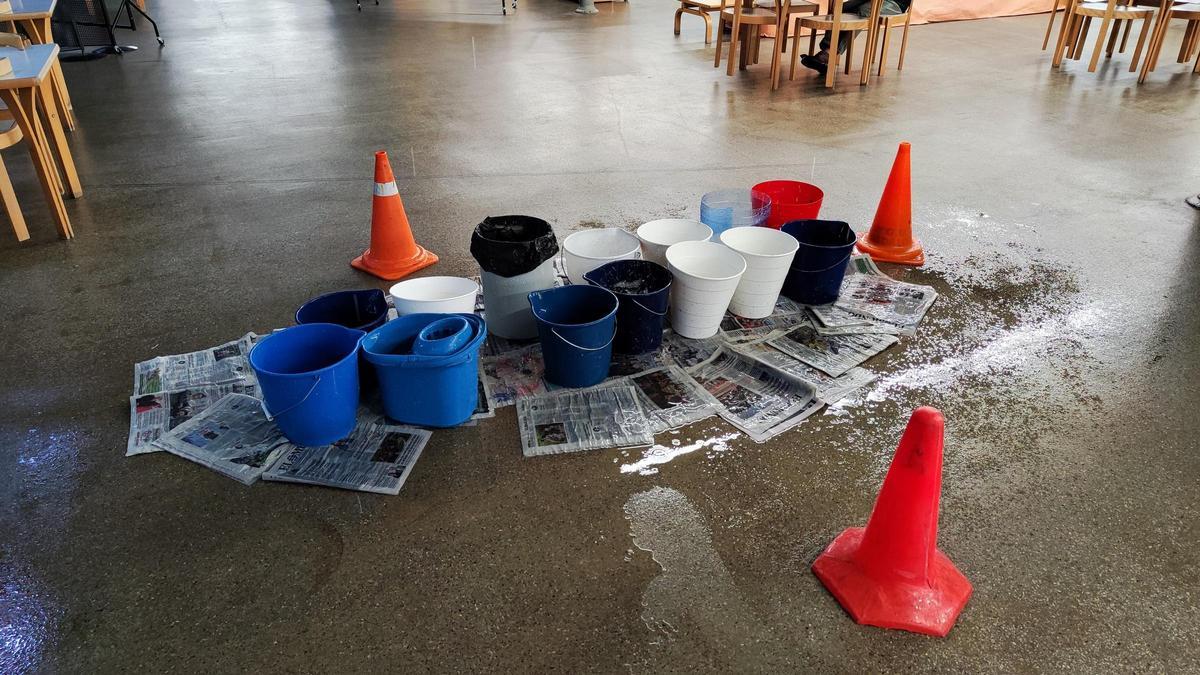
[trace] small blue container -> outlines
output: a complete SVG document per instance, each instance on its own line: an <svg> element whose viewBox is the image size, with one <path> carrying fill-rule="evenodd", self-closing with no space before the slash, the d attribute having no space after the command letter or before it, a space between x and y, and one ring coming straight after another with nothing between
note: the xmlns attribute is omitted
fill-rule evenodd
<svg viewBox="0 0 1200 675"><path fill-rule="evenodd" d="M331 323L368 332L380 326L386 321L388 309L386 294L380 289L363 289L332 292L309 300L296 311L295 320L297 324L322 323Z"/></svg>
<svg viewBox="0 0 1200 675"><path fill-rule="evenodd" d="M435 320L420 330L414 342L413 349L413 354L428 356L446 356L457 352L467 345L474 336L475 331L473 326L464 318L455 316Z"/></svg>
<svg viewBox="0 0 1200 675"><path fill-rule="evenodd" d="M295 326L267 336L250 351L249 361L257 376L267 412L290 441L301 446L327 445L348 436L355 426L359 397L358 346L364 331L326 323L314 323Z"/></svg>
<svg viewBox="0 0 1200 675"><path fill-rule="evenodd" d="M668 269L654 262L643 260L621 260L605 264L584 274L584 279L590 284L605 288L617 296L619 303L616 319L616 335L613 345L614 351L627 354L639 354L657 350L661 345L673 276Z"/></svg>
<svg viewBox="0 0 1200 675"><path fill-rule="evenodd" d="M474 314L438 314L421 313L406 315L386 323L365 336L362 341L362 355L373 366L378 377L385 413L396 421L432 427L452 427L467 421L478 406L478 360L480 346L486 337L486 326L482 318ZM463 318L471 330L470 339L450 354L432 356L412 353L414 345L421 331L436 322L450 318Z"/></svg>
<svg viewBox="0 0 1200 675"><path fill-rule="evenodd" d="M786 296L802 304L811 305L820 305L832 303L837 299L847 266L857 239L855 233L846 222L826 220L796 220L784 224L781 229L797 239L799 247L785 281L782 292Z"/></svg>
<svg viewBox="0 0 1200 675"><path fill-rule="evenodd" d="M528 297L538 328L545 366L544 377L550 383L568 387L585 387L595 385L607 377L611 361L613 343L616 331L616 315L619 305L617 297L607 289L598 286L580 285L569 285L530 293Z"/></svg>

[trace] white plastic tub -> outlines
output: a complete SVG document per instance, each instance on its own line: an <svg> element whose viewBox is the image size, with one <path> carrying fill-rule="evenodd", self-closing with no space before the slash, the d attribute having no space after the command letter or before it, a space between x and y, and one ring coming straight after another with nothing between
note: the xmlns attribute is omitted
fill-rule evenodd
<svg viewBox="0 0 1200 675"><path fill-rule="evenodd" d="M575 232L564 239L562 245L565 269L571 284L585 284L584 274L602 265L615 260L634 259L640 257L640 242L637 236L616 227Z"/></svg>
<svg viewBox="0 0 1200 675"><path fill-rule="evenodd" d="M713 242L682 242L669 247L666 254L669 268L674 275L670 307L671 327L685 338L707 338L715 335L746 267L746 262L737 252L721 244Z"/></svg>
<svg viewBox="0 0 1200 675"><path fill-rule="evenodd" d="M729 306L729 311L739 316L752 319L765 318L773 312L791 264L800 244L792 235L768 227L741 227L727 230L720 235L721 242L742 256L746 263L746 269L740 280Z"/></svg>
<svg viewBox="0 0 1200 675"><path fill-rule="evenodd" d="M687 219L660 219L645 223L637 229L636 234L640 241L644 259L666 266L665 252L671 245L687 241L708 241L712 235L712 229L699 221Z"/></svg>
<svg viewBox="0 0 1200 675"><path fill-rule="evenodd" d="M476 282L466 278L446 276L433 276L402 281L392 286L389 292L399 316L417 313L473 313L479 286Z"/></svg>

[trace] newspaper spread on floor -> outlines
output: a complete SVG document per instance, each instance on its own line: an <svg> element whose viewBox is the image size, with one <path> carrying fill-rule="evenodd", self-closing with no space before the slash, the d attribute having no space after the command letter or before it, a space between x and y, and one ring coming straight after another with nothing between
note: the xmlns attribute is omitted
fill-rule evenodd
<svg viewBox="0 0 1200 675"><path fill-rule="evenodd" d="M898 339L895 335L881 334L821 335L810 324L795 329L780 337L766 341L767 344L834 377L840 376L896 343Z"/></svg>
<svg viewBox="0 0 1200 675"><path fill-rule="evenodd" d="M256 383L235 382L226 384L192 386L188 388L130 397L130 429L127 441L126 456L162 451L152 443L167 432L200 413L227 394L236 393L259 397Z"/></svg>
<svg viewBox="0 0 1200 675"><path fill-rule="evenodd" d="M753 343L732 346L733 350L766 366L810 383L816 388L816 396L822 403L833 404L876 379L875 373L860 367L851 368L839 377L832 377L809 365L764 343Z"/></svg>
<svg viewBox="0 0 1200 675"><path fill-rule="evenodd" d="M636 389L644 411L650 423L652 433L656 434L688 425L711 416L717 412L696 383L683 369L673 365L659 367L629 376L606 381L602 386L633 385Z"/></svg>
<svg viewBox="0 0 1200 675"><path fill-rule="evenodd" d="M469 419L476 420L494 417L496 413L492 403L493 397L488 382L487 378L484 373L482 367L480 367L477 382L477 389L478 401L475 411Z"/></svg>
<svg viewBox="0 0 1200 675"><path fill-rule="evenodd" d="M258 399L241 394L229 394L198 415L165 434L154 443L162 449L205 466L247 485L254 483L279 455L293 448L273 421L268 420Z"/></svg>
<svg viewBox="0 0 1200 675"><path fill-rule="evenodd" d="M548 392L543 378L544 366L540 344L534 344L519 349L481 359L481 364L486 380L486 391L490 393L490 404L493 409L512 405L522 398Z"/></svg>
<svg viewBox="0 0 1200 675"><path fill-rule="evenodd" d="M259 336L251 332L238 339L215 347L186 354L156 357L136 364L134 370L134 392L130 399L130 429L127 440L126 456L161 451L151 444L165 433L199 413L227 393L241 393L258 397L257 379L249 365L247 355Z"/></svg>
<svg viewBox="0 0 1200 675"><path fill-rule="evenodd" d="M265 480L310 484L383 494L397 495L431 436L430 430L378 423L369 420L359 422L349 436L330 445L315 447L299 447L292 445L262 475Z"/></svg>
<svg viewBox="0 0 1200 675"><path fill-rule="evenodd" d="M520 399L516 403L523 453L526 457L577 452L586 450L645 445L653 444L651 425L642 408L635 386L618 384L584 389L566 390Z"/></svg>
<svg viewBox="0 0 1200 675"><path fill-rule="evenodd" d="M664 364L675 364L686 370L711 358L716 351L725 343L718 337L699 339L693 339L685 338L672 331L667 331L664 336L660 357Z"/></svg>
<svg viewBox="0 0 1200 675"><path fill-rule="evenodd" d="M898 281L886 276L856 273L845 277L835 306L900 328L902 334L910 335L915 334L917 326L939 295L932 287Z"/></svg>
<svg viewBox="0 0 1200 675"><path fill-rule="evenodd" d="M757 442L763 442L780 432L777 426L795 416L816 399L816 390L813 385L771 369L722 347L707 360L689 369L688 373L701 386L717 409L718 414Z"/></svg>
<svg viewBox="0 0 1200 675"><path fill-rule="evenodd" d="M729 343L740 343L763 340L786 333L791 328L808 321L807 315L801 312L791 313L773 314L767 317L759 319L748 319L727 313L720 324L720 332L723 339Z"/></svg>

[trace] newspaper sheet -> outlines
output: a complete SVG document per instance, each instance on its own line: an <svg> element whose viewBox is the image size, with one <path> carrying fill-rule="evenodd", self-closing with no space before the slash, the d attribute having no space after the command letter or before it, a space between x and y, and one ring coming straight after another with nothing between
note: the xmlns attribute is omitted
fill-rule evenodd
<svg viewBox="0 0 1200 675"><path fill-rule="evenodd" d="M813 325L820 335L839 335L873 333L902 334L906 332L905 328L873 319L872 317L834 305L812 306L808 310Z"/></svg>
<svg viewBox="0 0 1200 675"><path fill-rule="evenodd" d="M796 414L773 427L769 430L769 434L763 441L768 440L778 435L795 427L816 413L826 405L826 402L818 398L814 398L798 412Z"/></svg>
<svg viewBox="0 0 1200 675"><path fill-rule="evenodd" d="M876 265L872 258L867 255L856 255L851 258L846 271L846 275L855 274L865 274L877 276L886 276Z"/></svg>
<svg viewBox="0 0 1200 675"><path fill-rule="evenodd" d="M880 334L821 335L811 326L801 326L780 337L768 340L767 344L834 377L840 376L896 343L897 339L894 335Z"/></svg>
<svg viewBox="0 0 1200 675"><path fill-rule="evenodd" d="M257 384L237 382L228 384L196 386L189 388L130 397L130 430L127 442L126 456L162 451L152 443L172 429L205 410L222 397L233 392L258 397Z"/></svg>
<svg viewBox="0 0 1200 675"><path fill-rule="evenodd" d="M254 384L256 380L246 356L258 337L253 333L248 333L242 337L212 348L184 354L157 357L135 364L133 396L137 397L160 392L185 389L200 385L219 384L238 381Z"/></svg>
<svg viewBox="0 0 1200 675"><path fill-rule="evenodd" d="M293 448L275 424L266 417L257 398L240 394L229 394L198 415L165 434L154 444L167 451L203 465L247 485L256 481L278 456Z"/></svg>
<svg viewBox="0 0 1200 675"><path fill-rule="evenodd" d="M873 319L900 327L904 334L915 334L917 325L937 298L937 293L932 287L901 282L887 277L868 274L853 274L844 278L836 305L841 308L869 316Z"/></svg>
<svg viewBox="0 0 1200 675"><path fill-rule="evenodd" d="M640 354L624 354L613 352L609 372L609 379L633 375L663 365L659 351Z"/></svg>
<svg viewBox="0 0 1200 675"><path fill-rule="evenodd" d="M410 427L375 423L371 421L360 421L348 437L330 445L315 447L292 447L263 473L264 480L301 483L392 495L397 495L431 436L431 431Z"/></svg>
<svg viewBox="0 0 1200 675"><path fill-rule="evenodd" d="M490 394L490 404L493 409L511 405L521 398L546 393L548 389L543 379L544 367L540 344L535 344L497 355L482 358L480 362L487 380L486 389Z"/></svg>
<svg viewBox="0 0 1200 675"><path fill-rule="evenodd" d="M492 404L492 396L487 379L481 367L478 376L477 384L478 392L478 400L476 409L469 419L476 420L495 417L495 409Z"/></svg>
<svg viewBox="0 0 1200 675"><path fill-rule="evenodd" d="M764 343L733 346L734 351L769 367L812 384L816 389L816 397L823 403L832 404L876 379L875 373L860 367L851 368L838 378L830 376Z"/></svg>
<svg viewBox="0 0 1200 675"><path fill-rule="evenodd" d="M620 378L606 382L604 386L631 384L637 389L639 399L651 426L652 433L656 434L687 425L711 416L716 412L710 401L695 382L683 369L673 365L659 367L627 377Z"/></svg>
<svg viewBox="0 0 1200 675"><path fill-rule="evenodd" d="M708 360L691 368L688 372L710 397L720 416L758 442L766 441L777 433L773 428L800 412L816 398L816 391L813 385L770 369L756 362L722 348Z"/></svg>
<svg viewBox="0 0 1200 675"><path fill-rule="evenodd" d="M802 313L792 313L776 314L760 319L748 319L727 313L720 324L720 332L725 341L731 343L740 343L765 340L775 336L781 335L794 326L808 322L806 314Z"/></svg>
<svg viewBox="0 0 1200 675"><path fill-rule="evenodd" d="M716 337L700 339L693 339L685 338L672 331L667 331L664 335L662 351L660 358L664 365L677 365L686 370L707 360L723 345L723 341Z"/></svg>
<svg viewBox="0 0 1200 675"><path fill-rule="evenodd" d="M647 445L654 443L651 425L642 408L636 388L628 383L586 389L566 390L520 399L516 404L524 457L576 452L593 449Z"/></svg>

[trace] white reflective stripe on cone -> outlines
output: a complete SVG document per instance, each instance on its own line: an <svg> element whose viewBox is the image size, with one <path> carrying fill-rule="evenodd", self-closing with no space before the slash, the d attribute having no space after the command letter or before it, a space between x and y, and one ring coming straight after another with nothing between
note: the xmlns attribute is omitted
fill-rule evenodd
<svg viewBox="0 0 1200 675"><path fill-rule="evenodd" d="M394 180L387 183L375 183L374 190L374 196L378 196L382 197L398 195L398 188Z"/></svg>

